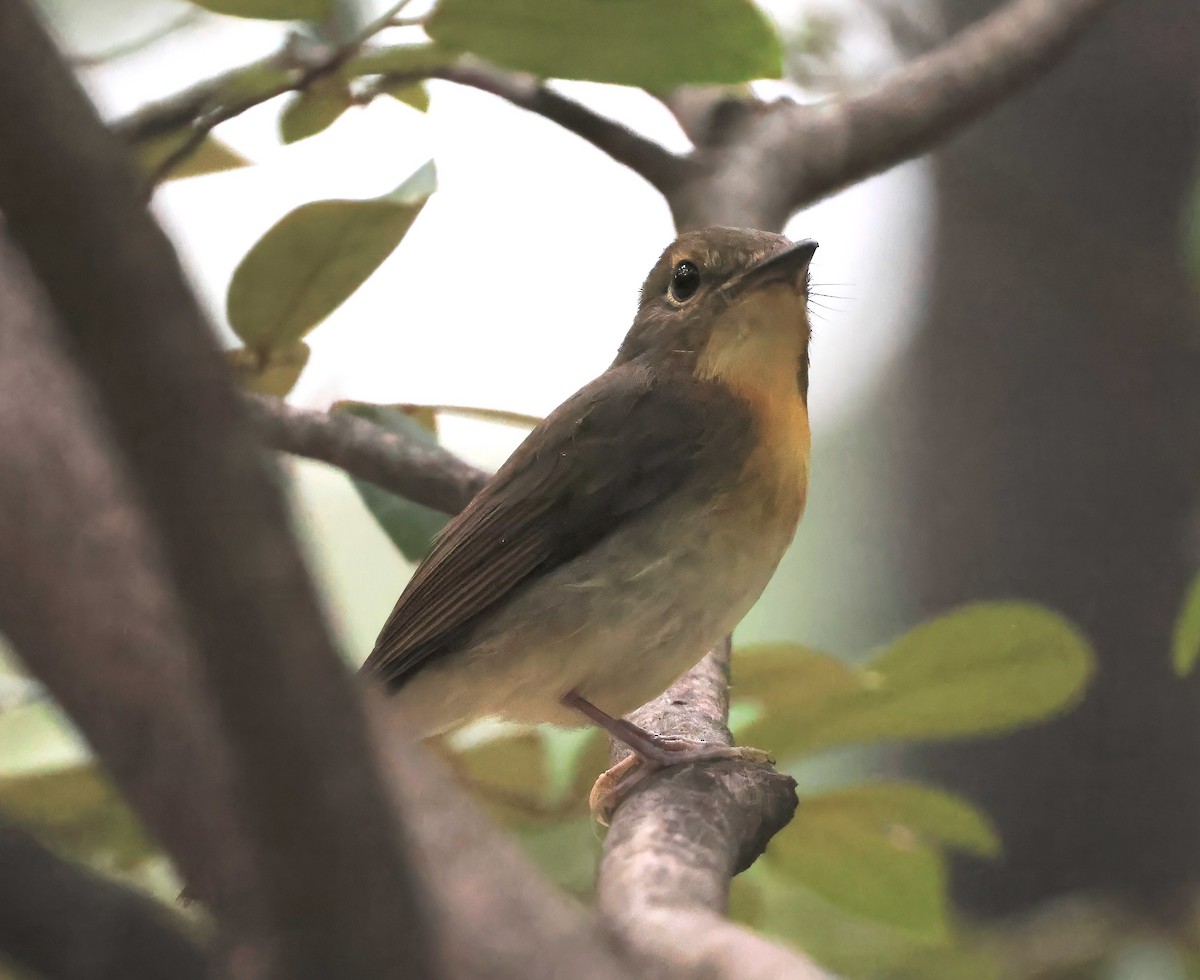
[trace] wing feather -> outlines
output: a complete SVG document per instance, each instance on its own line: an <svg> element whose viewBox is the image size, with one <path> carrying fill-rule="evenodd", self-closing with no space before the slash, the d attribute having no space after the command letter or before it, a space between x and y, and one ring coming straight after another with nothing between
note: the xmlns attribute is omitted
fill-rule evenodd
<svg viewBox="0 0 1200 980"><path fill-rule="evenodd" d="M531 579L582 554L626 520L672 493L711 451L729 452L731 429L749 424L746 415L734 405L722 405L714 425L712 412L697 412L696 392L687 389L702 382L661 383L642 363L634 362L617 366L573 396L536 428L488 484L446 528L402 594L362 669L398 687L423 666L453 647L478 621Z"/></svg>

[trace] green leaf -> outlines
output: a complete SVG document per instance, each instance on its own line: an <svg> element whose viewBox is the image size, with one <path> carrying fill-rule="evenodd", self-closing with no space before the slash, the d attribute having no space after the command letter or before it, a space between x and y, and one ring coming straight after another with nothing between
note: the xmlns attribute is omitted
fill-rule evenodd
<svg viewBox="0 0 1200 980"><path fill-rule="evenodd" d="M1191 672L1200 656L1200 576L1192 584L1188 592L1173 631L1172 652L1172 660L1177 674L1184 677Z"/></svg>
<svg viewBox="0 0 1200 980"><path fill-rule="evenodd" d="M444 414L469 419L524 428L533 428L540 424L542 419L536 416L506 410L450 405L405 405L405 410L426 410L438 415Z"/></svg>
<svg viewBox="0 0 1200 980"><path fill-rule="evenodd" d="M249 161L213 136L205 138L189 156L172 169L165 179L172 180L198 176L242 168L249 165ZM190 138L190 129L168 133L141 141L136 146L137 163L145 174L154 174L165 161Z"/></svg>
<svg viewBox="0 0 1200 980"><path fill-rule="evenodd" d="M768 698L766 716L748 726L743 737L782 756L840 745L885 740L931 740L1002 731L1063 712L1080 698L1093 669L1094 659L1087 641L1062 617L1036 605L1015 602L970 605L913 629L867 665L854 671L861 681L856 687L828 693L780 726L778 704L787 704L784 693ZM780 686L799 686L782 679ZM782 741L769 742L764 733Z"/></svg>
<svg viewBox="0 0 1200 980"><path fill-rule="evenodd" d="M764 709L739 734L739 741L762 745L781 758L791 755L796 742L797 724L809 716L827 699L868 690L868 680L863 672L850 667L830 655L798 645L772 644L739 648L733 661L731 694L736 700L750 699Z"/></svg>
<svg viewBox="0 0 1200 980"><path fill-rule="evenodd" d="M682 7L677 0L440 0L425 26L431 38L448 47L471 52L505 66L548 78L579 79L659 89L686 84L730 84L781 75L782 47L769 19L751 0L692 0Z"/></svg>
<svg viewBox="0 0 1200 980"><path fill-rule="evenodd" d="M433 540L450 519L446 515L388 492L367 481L351 478L354 487L372 515L407 560L415 562L425 557L431 548ZM432 444L437 442L435 434L401 407L352 402L340 402L334 406L334 410L347 411L381 426L390 432L407 436Z"/></svg>
<svg viewBox="0 0 1200 980"><path fill-rule="evenodd" d="M853 812L866 821L874 821L881 830L887 831L894 827L902 827L933 844L946 846L983 857L998 857L1002 848L997 833L988 818L966 800L940 789L905 781L878 781L841 789L805 799L802 805L831 806L842 812Z"/></svg>
<svg viewBox="0 0 1200 980"><path fill-rule="evenodd" d="M94 765L86 764L55 771L0 779L0 812L26 826L48 845L71 857L95 865L128 869L156 852L130 810Z"/></svg>
<svg viewBox="0 0 1200 980"><path fill-rule="evenodd" d="M768 864L843 911L921 936L940 938L946 934L946 874L942 855L903 826L883 827L876 815L849 802L819 797L802 801L790 825L772 841L765 856Z"/></svg>
<svg viewBox="0 0 1200 980"><path fill-rule="evenodd" d="M332 14L335 0L190 0L196 5L213 12L228 15L254 19L321 21Z"/></svg>
<svg viewBox="0 0 1200 980"><path fill-rule="evenodd" d="M420 83L413 84L387 84L382 87L382 92L420 112L427 112L430 105L430 98L426 86Z"/></svg>
<svg viewBox="0 0 1200 980"><path fill-rule="evenodd" d="M251 393L284 397L293 389L309 359L310 349L305 343L299 341L280 347L275 347L262 352L240 348L226 352L226 356L234 371L235 379L242 388Z"/></svg>
<svg viewBox="0 0 1200 980"><path fill-rule="evenodd" d="M280 135L283 142L289 144L305 139L323 131L333 124L352 104L351 93L343 81L336 79L325 84L317 83L305 90L294 95L282 111L279 122Z"/></svg>
<svg viewBox="0 0 1200 980"><path fill-rule="evenodd" d="M1192 191L1189 202L1185 208L1184 225L1183 255L1186 267L1190 273L1195 286L1200 288L1200 181L1197 181Z"/></svg>
<svg viewBox="0 0 1200 980"><path fill-rule="evenodd" d="M355 292L400 243L435 187L435 170L430 161L392 193L372 200L325 200L304 205L287 214L254 245L235 270L228 292L227 313L232 330L253 350L262 350L297 342Z"/></svg>

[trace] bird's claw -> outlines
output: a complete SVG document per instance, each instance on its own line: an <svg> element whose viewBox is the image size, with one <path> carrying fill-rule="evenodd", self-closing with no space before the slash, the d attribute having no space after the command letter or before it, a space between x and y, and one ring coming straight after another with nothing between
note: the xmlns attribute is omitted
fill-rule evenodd
<svg viewBox="0 0 1200 980"><path fill-rule="evenodd" d="M774 761L768 752L750 747L731 746L678 736L658 736L653 739L658 751L653 753L632 753L598 777L589 796L589 806L593 819L603 826L608 826L613 813L629 792L647 776L661 769L701 762L733 759L753 764L770 764Z"/></svg>

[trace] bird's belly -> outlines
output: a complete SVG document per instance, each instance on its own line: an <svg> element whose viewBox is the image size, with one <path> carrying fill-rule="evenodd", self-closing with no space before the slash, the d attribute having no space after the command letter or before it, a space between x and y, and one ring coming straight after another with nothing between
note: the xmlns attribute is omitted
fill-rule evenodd
<svg viewBox="0 0 1200 980"><path fill-rule="evenodd" d="M721 497L717 504L687 506L676 500L626 525L584 555L554 570L535 587L518 594L446 661L423 670L399 694L441 717L427 728L445 727L473 717L496 716L519 722L581 726L587 720L560 705L560 698L572 689L611 715L625 714L658 695L734 628L762 593L793 535L803 501L781 506L748 492Z"/></svg>

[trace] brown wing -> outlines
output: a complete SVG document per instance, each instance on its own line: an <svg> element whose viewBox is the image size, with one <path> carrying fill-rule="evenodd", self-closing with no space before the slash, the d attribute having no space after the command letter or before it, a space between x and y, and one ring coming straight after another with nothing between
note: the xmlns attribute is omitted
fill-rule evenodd
<svg viewBox="0 0 1200 980"><path fill-rule="evenodd" d="M362 669L397 688L424 665L449 650L486 615L532 579L582 554L629 518L672 493L705 458L728 454L738 430L750 424L743 408L715 386L680 377L662 384L640 362L617 366L573 396L537 427L463 512L448 525L403 592ZM708 411L696 411L702 401Z"/></svg>

